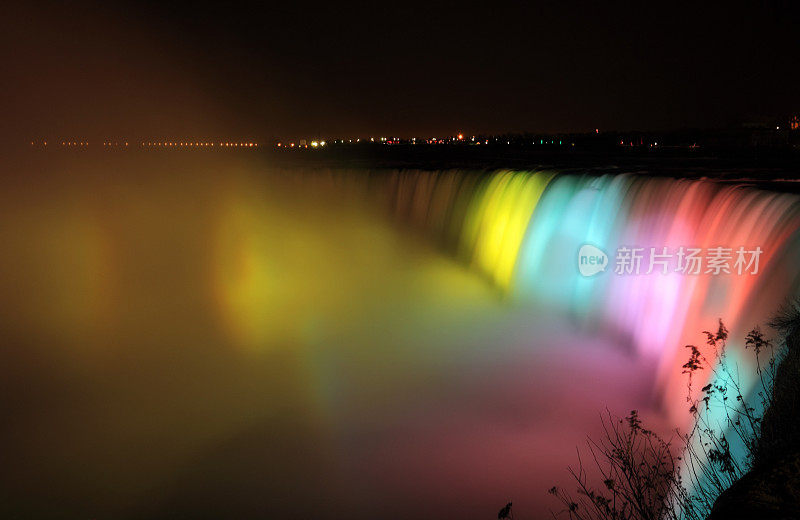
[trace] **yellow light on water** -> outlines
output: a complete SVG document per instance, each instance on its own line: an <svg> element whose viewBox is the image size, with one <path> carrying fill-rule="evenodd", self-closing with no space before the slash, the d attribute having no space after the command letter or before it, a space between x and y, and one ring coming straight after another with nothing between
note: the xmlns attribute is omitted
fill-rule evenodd
<svg viewBox="0 0 800 520"><path fill-rule="evenodd" d="M532 214L545 188L554 175L549 173L512 172L497 173L485 186L470 211L462 233L462 246L464 251L471 254L472 260L483 271L489 274L500 287L508 289L512 280L518 252Z"/></svg>

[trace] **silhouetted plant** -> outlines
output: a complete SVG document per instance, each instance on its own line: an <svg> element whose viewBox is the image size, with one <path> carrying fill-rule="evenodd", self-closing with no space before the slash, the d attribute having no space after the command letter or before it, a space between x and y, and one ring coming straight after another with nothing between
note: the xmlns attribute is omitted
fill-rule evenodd
<svg viewBox="0 0 800 520"><path fill-rule="evenodd" d="M780 352L758 327L753 328L745 337L745 351L753 353L757 385L755 393L760 408L753 406L743 391L738 366L731 366L726 351L729 331L720 319L716 331L704 331L707 346L685 345L690 353L681 370L687 377L687 398L693 426L685 435L677 431L677 447L643 426L635 409L624 419L615 418L607 411L603 419L603 438L599 441L589 439L588 444L592 464L603 485L592 484L578 450L578 466L568 470L578 488L574 495L556 486L548 491L560 500L564 508L553 516L567 516L572 520L612 520L702 519L708 516L718 496L751 467L765 448L761 441L762 414L774 404L773 391ZM784 340L800 324L800 302L794 302L782 310L770 323ZM696 393L693 386L696 373L701 370L709 372L709 382ZM731 441L743 447L743 455L735 456Z"/></svg>
<svg viewBox="0 0 800 520"><path fill-rule="evenodd" d="M508 502L498 513L498 520L513 520L512 502Z"/></svg>
<svg viewBox="0 0 800 520"><path fill-rule="evenodd" d="M633 410L625 419L615 418L608 410L602 420L604 433L601 441L589 440L589 451L593 465L602 479L602 487L591 485L579 451L577 468L570 467L568 471L577 485L577 495L557 487L551 488L549 492L560 500L564 508L558 513L575 520L612 519L619 520L637 519L658 520L671 517L673 499L683 500L687 498L677 468L679 458L674 455L672 445L650 430L643 427L637 411Z"/></svg>
<svg viewBox="0 0 800 520"><path fill-rule="evenodd" d="M707 345L713 349L713 362L703 361L698 369L707 368L711 373L710 383L701 388L697 398L692 398L691 371L689 386L690 411L693 421L693 428L684 437L684 450L685 464L683 469L691 488L693 504L698 514L704 517L709 513L720 494L752 467L758 447L763 413L772 405L772 390L778 359L772 340L766 338L757 325L745 337L745 350L753 353L757 383L755 395L758 399L759 408L753 405L742 388L738 365L732 367L726 352L728 332L720 319L717 332L703 331L707 338ZM743 454L736 457L731 448L731 441L741 446ZM766 355L767 364L762 364Z"/></svg>

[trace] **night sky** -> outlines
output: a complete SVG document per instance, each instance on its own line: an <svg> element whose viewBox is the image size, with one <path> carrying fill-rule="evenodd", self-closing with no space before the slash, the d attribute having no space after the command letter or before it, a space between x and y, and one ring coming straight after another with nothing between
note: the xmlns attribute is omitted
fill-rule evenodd
<svg viewBox="0 0 800 520"><path fill-rule="evenodd" d="M587 2L495 4L388 2L286 2L280 5L240 2L130 2L65 6L53 4L11 8L4 20L3 62L10 79L1 89L15 134L150 135L179 134L273 136L423 135L523 131L545 132L716 127L786 120L798 110L798 17L790 2L751 3L747 6L661 3L643 6Z"/></svg>

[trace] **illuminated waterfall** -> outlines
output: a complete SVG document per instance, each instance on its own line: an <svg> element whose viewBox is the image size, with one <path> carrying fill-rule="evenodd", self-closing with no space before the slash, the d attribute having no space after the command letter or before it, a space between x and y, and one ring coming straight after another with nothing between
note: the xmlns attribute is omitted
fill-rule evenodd
<svg viewBox="0 0 800 520"><path fill-rule="evenodd" d="M190 518L196 501L181 502L181 490L219 490L220 516L231 515L243 494L277 501L322 490L311 517L375 518L393 503L409 518L427 510L446 517L481 518L509 496L531 499L531 510L544 516L552 499L544 491L560 481L585 437L601 435L596 414L606 406L616 414L635 408L659 432L687 426L684 344L704 345L703 333L723 319L729 328L728 359L741 365L752 359L742 344L746 332L800 290L800 196L713 181L526 171L271 169L260 163L233 165L225 159L156 169L134 162L110 176L105 161L81 174L42 176L3 192L0 284L10 296L0 322L9 347L3 366L13 400L3 440L18 468L42 460L36 471L8 473L6 483L22 509L60 489L75 504L98 503L97 481L116 492L102 497L109 517L122 517L132 503L169 504L172 495ZM758 274L615 274L616 250L621 247L762 248ZM589 278L579 274L577 254L584 243L605 251L611 266Z"/></svg>
<svg viewBox="0 0 800 520"><path fill-rule="evenodd" d="M682 180L624 175L556 175L551 172L468 172L453 170L436 172L404 171L371 173L369 183L374 195L401 221L425 232L492 281L515 302L533 301L566 311L584 326L615 335L640 357L658 365L658 382L654 390L673 413L680 402L683 345L700 341L700 334L722 318L730 327L734 344L751 327L766 320L784 300L799 293L800 279L796 266L800 260L800 200L794 195L705 180ZM758 274L715 274L652 273L626 276L613 273L614 252L621 246L676 250L680 248L762 248ZM577 270L577 251L582 244L594 244L607 252L612 264L603 274L589 278L582 277Z"/></svg>

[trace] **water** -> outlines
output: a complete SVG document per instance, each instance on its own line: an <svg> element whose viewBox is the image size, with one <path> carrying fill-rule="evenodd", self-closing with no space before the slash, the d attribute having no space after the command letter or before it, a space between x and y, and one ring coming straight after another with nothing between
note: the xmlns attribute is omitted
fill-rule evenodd
<svg viewBox="0 0 800 520"><path fill-rule="evenodd" d="M599 412L638 410L660 432L686 423L682 344L701 341L700 332L725 319L735 338L768 316L786 296L797 293L798 201L795 196L709 182L531 172L277 170L261 163L218 156L201 160L176 157L113 159L95 157L20 166L2 190L0 285L5 295L0 322L4 339L0 484L3 511L25 517L136 518L153 515L199 517L490 517L511 498L516 510L535 517L555 506L545 490L566 480L565 466L575 461L575 446L599 431ZM588 280L577 273L577 246L588 241L612 255L617 246L759 246L764 250L758 276L618 276L608 271Z"/></svg>

